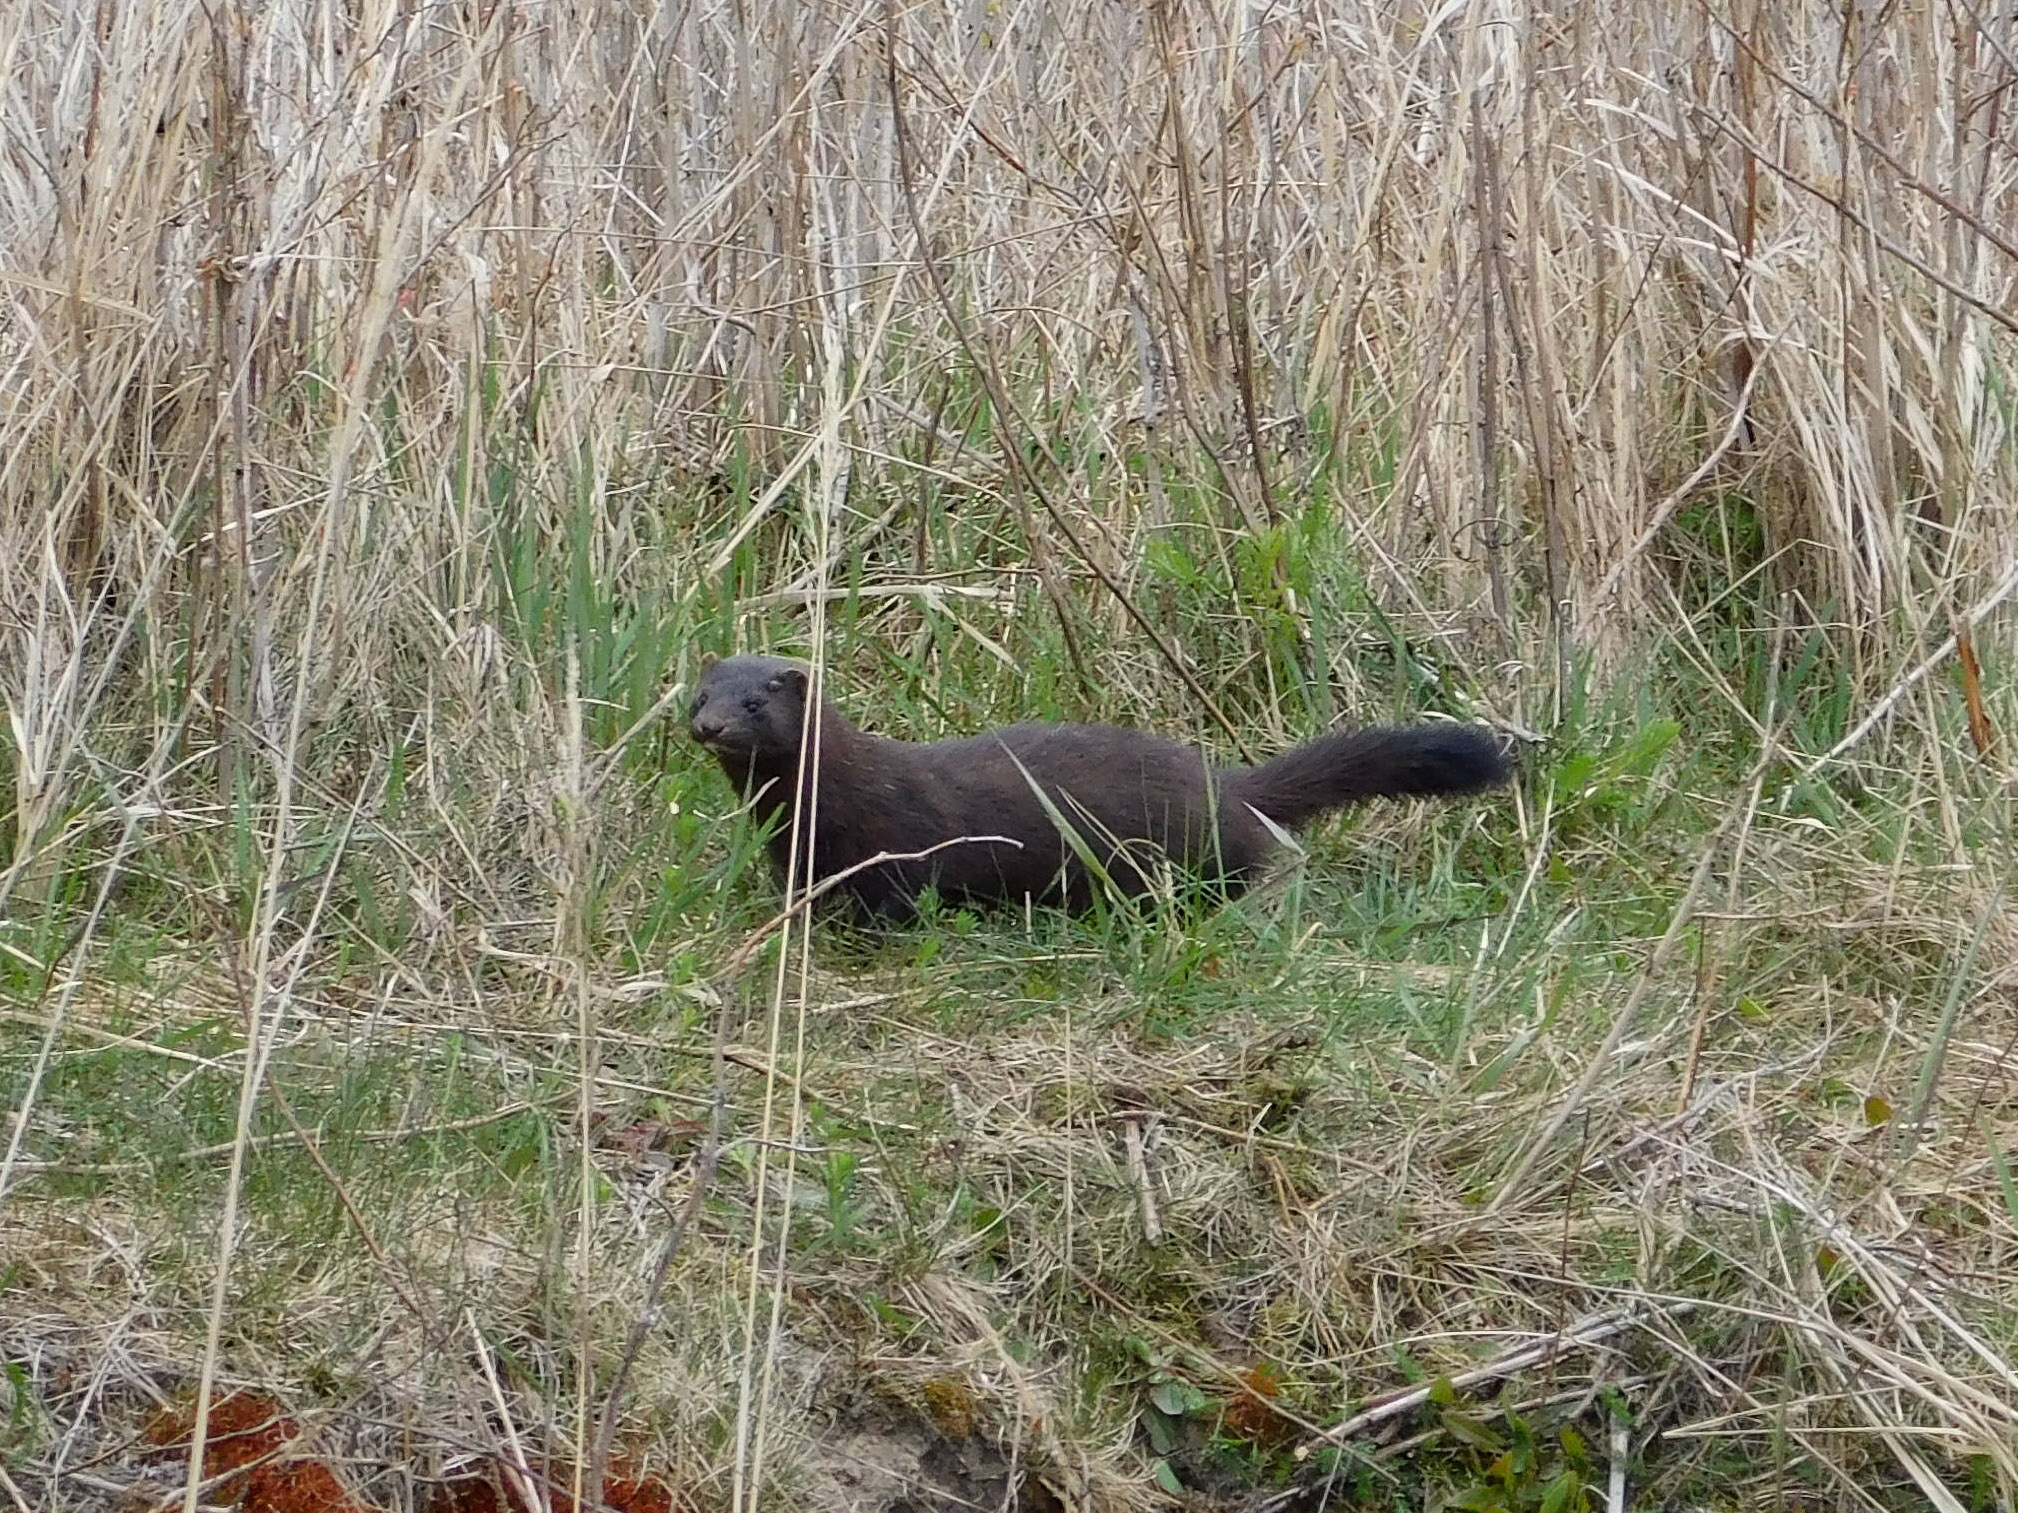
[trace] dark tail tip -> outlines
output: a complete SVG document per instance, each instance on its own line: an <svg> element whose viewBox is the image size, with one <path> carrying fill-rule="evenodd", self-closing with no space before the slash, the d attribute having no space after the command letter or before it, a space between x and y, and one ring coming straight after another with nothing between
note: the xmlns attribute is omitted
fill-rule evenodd
<svg viewBox="0 0 2018 1513"><path fill-rule="evenodd" d="M1481 726L1432 724L1410 728L1410 791L1425 795L1460 795L1474 793L1502 785L1512 777L1517 767L1509 744L1495 733Z"/></svg>

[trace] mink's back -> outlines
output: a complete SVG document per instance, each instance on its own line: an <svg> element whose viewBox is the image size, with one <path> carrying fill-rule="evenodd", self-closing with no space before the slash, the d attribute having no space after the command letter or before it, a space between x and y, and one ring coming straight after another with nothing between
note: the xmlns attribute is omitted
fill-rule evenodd
<svg viewBox="0 0 2018 1513"><path fill-rule="evenodd" d="M821 766L815 871L822 875L878 854L918 851L956 837L1001 837L946 846L925 860L876 869L901 892L932 884L948 898L991 900L1028 894L1083 907L1093 887L1058 821L1063 820L1126 892L1150 887L1158 854L1207 872L1245 873L1265 859L1269 838L1250 814L1214 835L1216 800L1209 767L1199 752L1147 732L1101 725L1023 723L971 736L918 745L851 732L843 743L827 743ZM1062 896L1056 887L1062 868L1067 880Z"/></svg>

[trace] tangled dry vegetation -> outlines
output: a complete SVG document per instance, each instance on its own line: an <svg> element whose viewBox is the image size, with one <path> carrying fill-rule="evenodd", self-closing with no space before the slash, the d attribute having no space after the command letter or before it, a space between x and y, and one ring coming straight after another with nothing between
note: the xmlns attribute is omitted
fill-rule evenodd
<svg viewBox="0 0 2018 1513"><path fill-rule="evenodd" d="M2018 453L2013 444L2017 24L2008 7L1185 4L393 4L386 0L17 0L0 11L0 1037L0 1505L265 1509L717 1508L2010 1507L2018 1480L2018 1088L2012 808ZM881 729L936 735L1042 710L1276 745L1337 718L1434 710L1492 720L1525 745L1519 794L1459 811L1369 813L1261 898L1215 917L939 921L872 942L778 926L730 797L667 717L705 650L815 650Z"/></svg>

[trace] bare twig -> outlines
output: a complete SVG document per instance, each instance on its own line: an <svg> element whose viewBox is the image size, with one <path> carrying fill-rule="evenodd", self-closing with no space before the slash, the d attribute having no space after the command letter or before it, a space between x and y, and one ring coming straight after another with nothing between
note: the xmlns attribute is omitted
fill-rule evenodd
<svg viewBox="0 0 2018 1513"><path fill-rule="evenodd" d="M1530 1341L1506 1351L1479 1366L1449 1376L1450 1387L1459 1391L1514 1375L1551 1362L1575 1350L1586 1349L1646 1323L1653 1317L1675 1317L1693 1311L1694 1302L1674 1302L1656 1306L1633 1306L1589 1315L1559 1332ZM1428 1401L1438 1384L1429 1383L1376 1397L1351 1417L1324 1432L1323 1440L1334 1445L1355 1438L1389 1419L1407 1414Z"/></svg>

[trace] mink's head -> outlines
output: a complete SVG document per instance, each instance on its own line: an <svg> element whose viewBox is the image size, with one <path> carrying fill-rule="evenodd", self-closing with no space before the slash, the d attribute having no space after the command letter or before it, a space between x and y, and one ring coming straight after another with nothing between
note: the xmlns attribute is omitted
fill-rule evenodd
<svg viewBox="0 0 2018 1513"><path fill-rule="evenodd" d="M690 711L690 730L695 740L724 760L797 759L808 698L809 672L803 664L784 659L760 656L738 656L717 661L705 670Z"/></svg>

